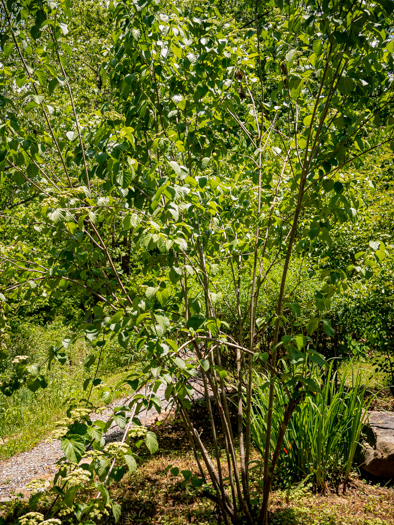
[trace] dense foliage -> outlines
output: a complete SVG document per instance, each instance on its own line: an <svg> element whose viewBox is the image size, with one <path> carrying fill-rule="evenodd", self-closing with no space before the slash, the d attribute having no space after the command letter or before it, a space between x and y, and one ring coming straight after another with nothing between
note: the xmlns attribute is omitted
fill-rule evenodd
<svg viewBox="0 0 394 525"><path fill-rule="evenodd" d="M0 148L2 240L0 246L2 326L0 356L7 364L0 389L8 397L23 386L35 392L48 386L44 366L65 363L70 348L83 336L91 349L86 358L82 400L71 402L61 434L64 460L52 490L56 495L47 517L73 507L77 522L85 522L111 502L107 484L137 467L139 446L144 442L151 453L157 449L156 437L137 420L138 411L162 404L156 390L164 384L166 400L173 401L182 417L201 475L192 482L215 499L224 523L268 523L269 495L286 434L294 412L308 406L320 390L319 374L339 340L333 328L350 327L357 340L365 338L371 347L392 351L392 314L379 289L392 290L392 232L373 203L375 190L382 199L381 179L368 171L377 159L391 189L393 134L393 8L390 1L355 3L350 1L250 2L244 7L180 2L170 6L159 0L106 2L1 0L2 35ZM92 391L102 385L99 366L116 345L139 358L144 366L122 382L131 390L129 405L118 407L109 422L91 420ZM73 335L52 346L43 364L13 354L8 337L11 326L30 314L45 322L59 315L73 327ZM256 367L264 372L266 399L260 498L251 497L252 406ZM189 415L196 378L203 383L212 434L212 450L208 450ZM112 420L125 429L121 445L109 447L102 438ZM360 317L354 305L361 306L379 319L379 336L373 318ZM237 422L234 428L228 390L234 390ZM87 502L82 490L87 483L99 496ZM120 507L112 502L113 518L119 519ZM387 195L387 217L392 209Z"/></svg>

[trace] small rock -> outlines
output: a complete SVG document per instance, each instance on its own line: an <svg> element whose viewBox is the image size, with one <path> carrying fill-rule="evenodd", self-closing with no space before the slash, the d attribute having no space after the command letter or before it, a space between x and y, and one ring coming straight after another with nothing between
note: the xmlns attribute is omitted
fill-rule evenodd
<svg viewBox="0 0 394 525"><path fill-rule="evenodd" d="M363 461L362 468L368 473L377 478L394 479L394 413L373 411L369 415L369 423L366 429L367 438L363 445Z"/></svg>

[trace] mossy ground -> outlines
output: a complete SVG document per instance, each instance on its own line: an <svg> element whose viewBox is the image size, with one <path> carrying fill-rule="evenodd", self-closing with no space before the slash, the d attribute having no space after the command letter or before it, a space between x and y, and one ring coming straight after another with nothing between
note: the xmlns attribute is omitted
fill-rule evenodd
<svg viewBox="0 0 394 525"><path fill-rule="evenodd" d="M190 485L183 486L183 475L173 476L169 470L169 465L198 474L197 469L182 427L180 423L173 419L161 425L157 430L161 447L159 452L154 456L146 457L136 474L127 478L115 488L116 497L124 509L119 525L154 524L178 525L192 523L204 525L220 523L214 503L206 498L201 498L197 490ZM338 493L314 494L310 486L274 491L271 500L271 523L277 525L394 525L394 488L370 484L354 473L352 481L344 494L342 490Z"/></svg>

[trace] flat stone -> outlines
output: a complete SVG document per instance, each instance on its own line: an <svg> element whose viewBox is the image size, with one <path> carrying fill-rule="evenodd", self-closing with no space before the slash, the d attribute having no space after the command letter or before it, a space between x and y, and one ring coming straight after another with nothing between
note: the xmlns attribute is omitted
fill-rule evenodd
<svg viewBox="0 0 394 525"><path fill-rule="evenodd" d="M366 430L366 441L362 443L363 453L363 461L362 468L368 473L377 478L390 479L394 479L394 413L388 412L380 412L374 411L369 413L369 421Z"/></svg>

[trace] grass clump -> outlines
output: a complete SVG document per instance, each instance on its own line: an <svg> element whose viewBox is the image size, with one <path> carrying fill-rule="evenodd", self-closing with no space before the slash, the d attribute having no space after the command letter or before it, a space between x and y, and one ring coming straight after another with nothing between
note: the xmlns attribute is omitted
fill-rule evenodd
<svg viewBox="0 0 394 525"><path fill-rule="evenodd" d="M345 373L339 379L330 364L324 379L314 372L314 379L321 389L313 396L309 395L298 406L285 434L283 450L278 465L278 478L282 485L306 479L310 481L317 490L325 491L329 485L337 486L348 481L361 432L367 413L367 409L371 400L365 400L365 386L361 383L362 378L360 374L354 374L351 389L345 385L350 373ZM257 448L263 455L265 442L266 415L268 403L267 383L264 376L256 374L252 413L252 437ZM280 408L274 415L274 429L277 433L282 419L287 397L281 385L277 384L276 393Z"/></svg>

